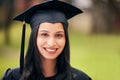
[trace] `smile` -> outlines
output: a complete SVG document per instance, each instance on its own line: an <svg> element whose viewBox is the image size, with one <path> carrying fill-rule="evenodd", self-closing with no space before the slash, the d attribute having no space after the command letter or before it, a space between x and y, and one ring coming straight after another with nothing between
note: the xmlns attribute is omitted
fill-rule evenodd
<svg viewBox="0 0 120 80"><path fill-rule="evenodd" d="M46 51L50 53L55 53L56 52L58 48L44 48L45 50Z"/></svg>

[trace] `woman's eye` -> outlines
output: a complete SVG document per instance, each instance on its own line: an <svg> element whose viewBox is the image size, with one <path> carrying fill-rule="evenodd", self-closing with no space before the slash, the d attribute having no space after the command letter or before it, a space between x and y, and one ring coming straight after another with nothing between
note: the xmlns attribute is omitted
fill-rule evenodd
<svg viewBox="0 0 120 80"><path fill-rule="evenodd" d="M49 35L46 33L42 33L41 36L43 37L47 37Z"/></svg>
<svg viewBox="0 0 120 80"><path fill-rule="evenodd" d="M63 36L63 34L56 34L57 39L58 38L62 38Z"/></svg>

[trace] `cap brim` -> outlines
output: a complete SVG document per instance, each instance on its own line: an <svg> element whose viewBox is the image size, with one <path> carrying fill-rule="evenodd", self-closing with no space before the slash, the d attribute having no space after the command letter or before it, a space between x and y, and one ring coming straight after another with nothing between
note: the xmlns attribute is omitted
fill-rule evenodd
<svg viewBox="0 0 120 80"><path fill-rule="evenodd" d="M30 8L21 14L15 17L13 20L24 21L28 23L30 23L30 17L36 12L34 11L43 10L47 10L54 9L60 11L64 13L67 19L69 19L76 15L83 12L82 11L82 10L79 9L67 3L59 1L46 1L48 2L41 3L37 5L35 5Z"/></svg>

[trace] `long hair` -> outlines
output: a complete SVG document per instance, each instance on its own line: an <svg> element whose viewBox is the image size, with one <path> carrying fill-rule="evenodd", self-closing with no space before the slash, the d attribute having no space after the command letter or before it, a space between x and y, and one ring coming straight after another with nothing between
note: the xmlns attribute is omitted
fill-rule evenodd
<svg viewBox="0 0 120 80"><path fill-rule="evenodd" d="M22 75L20 79L21 80L37 80L43 78L42 70L40 69L42 69L41 66L41 61L39 52L37 47L36 40L38 30L39 26L38 26L34 28L33 29L31 33L28 47L26 55L25 60L24 70ZM65 46L61 54L58 56L56 66L57 64L57 73L58 71L57 75L58 74L65 72L66 72L66 74L67 76L65 77L70 77L70 50L69 41L68 30L67 26L63 24L64 31L65 33L65 37L66 41Z"/></svg>

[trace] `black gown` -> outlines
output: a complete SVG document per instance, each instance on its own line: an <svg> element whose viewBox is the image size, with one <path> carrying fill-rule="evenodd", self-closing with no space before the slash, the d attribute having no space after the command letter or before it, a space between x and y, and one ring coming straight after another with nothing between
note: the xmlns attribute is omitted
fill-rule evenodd
<svg viewBox="0 0 120 80"><path fill-rule="evenodd" d="M3 76L2 80L19 80L20 77L19 68L14 68L16 69L10 69L6 70L5 74ZM73 68L71 68L72 75L72 79L71 80L92 80L88 75L80 70ZM52 77L44 78L39 80L68 80L70 79L67 79L67 78L65 74L65 72L62 73L57 75L56 75Z"/></svg>

